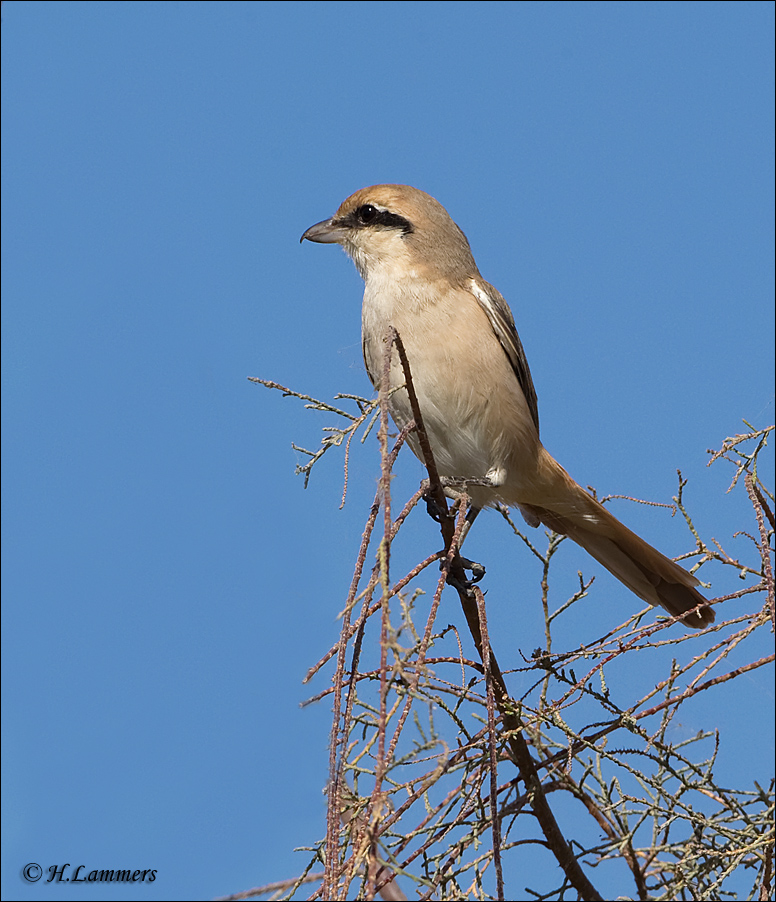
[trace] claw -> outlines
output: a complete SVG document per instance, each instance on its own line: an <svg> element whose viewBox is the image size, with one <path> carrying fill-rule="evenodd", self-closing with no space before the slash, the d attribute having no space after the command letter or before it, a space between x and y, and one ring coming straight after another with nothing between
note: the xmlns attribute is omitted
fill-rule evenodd
<svg viewBox="0 0 776 902"><path fill-rule="evenodd" d="M438 523L442 522L443 517L448 516L447 511L442 509L435 499L429 495L425 495L424 499L426 503L428 514Z"/></svg>
<svg viewBox="0 0 776 902"><path fill-rule="evenodd" d="M472 561L460 555L460 561L464 570L472 571L471 579L467 579L462 581L458 579L451 573L447 575L447 583L457 589L466 591L468 593L472 586L477 583L485 576L486 570L483 564ZM440 571L445 566L442 560L440 563Z"/></svg>
<svg viewBox="0 0 776 902"><path fill-rule="evenodd" d="M465 570L470 570L472 574L470 582L475 583L479 582L485 575L486 569L482 564L475 562L461 556L461 561Z"/></svg>
<svg viewBox="0 0 776 902"><path fill-rule="evenodd" d="M447 583L458 591L470 596L472 595L472 587L473 583L469 580L459 580L452 574L448 574L446 581Z"/></svg>

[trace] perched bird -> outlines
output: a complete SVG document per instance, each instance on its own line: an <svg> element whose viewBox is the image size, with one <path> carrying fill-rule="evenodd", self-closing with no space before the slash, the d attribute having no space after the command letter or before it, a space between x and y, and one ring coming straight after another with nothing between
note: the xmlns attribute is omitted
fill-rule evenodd
<svg viewBox="0 0 776 902"><path fill-rule="evenodd" d="M481 277L464 233L434 198L415 187L387 184L363 188L346 199L332 218L309 227L300 240L340 244L353 260L365 283L362 313L363 354L370 379L378 389L383 373L384 343L389 325L396 328L404 344L424 423L440 475L451 485L463 485L475 511L498 502L519 507L530 526L544 525L573 539L635 594L651 605L659 605L691 627L700 628L714 621L714 613L696 587L700 581L627 528L567 474L540 442L537 398L526 358L509 306L499 292ZM390 398L390 415L401 429L412 416L407 389L399 388ZM390 368L390 388L403 386L406 379L395 351ZM412 449L422 459L416 436L409 437Z"/></svg>

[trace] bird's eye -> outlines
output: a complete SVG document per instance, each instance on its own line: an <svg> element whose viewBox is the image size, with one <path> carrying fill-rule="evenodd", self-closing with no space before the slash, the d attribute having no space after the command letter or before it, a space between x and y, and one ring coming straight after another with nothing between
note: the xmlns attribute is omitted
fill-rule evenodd
<svg viewBox="0 0 776 902"><path fill-rule="evenodd" d="M378 210L371 204L365 204L358 208L357 215L360 222L364 224L368 224L374 221L378 214Z"/></svg>

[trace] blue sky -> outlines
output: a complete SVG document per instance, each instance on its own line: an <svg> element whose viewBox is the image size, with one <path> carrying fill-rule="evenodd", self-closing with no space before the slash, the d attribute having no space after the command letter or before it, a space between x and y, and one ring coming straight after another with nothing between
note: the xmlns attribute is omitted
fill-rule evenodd
<svg viewBox="0 0 776 902"><path fill-rule="evenodd" d="M740 495L724 495L730 470L706 468L707 450L750 423L773 422L773 6L769 3L471 3L11 2L3 3L3 480L4 898L60 898L56 888L24 885L18 871L28 861L159 869L154 888L100 887L101 898L208 898L299 873L306 858L291 851L322 836L329 714L326 703L300 710L298 702L327 685L301 686L303 674L332 644L378 469L375 445L360 448L351 465L349 502L340 512L341 459L322 460L305 492L290 442L315 447L324 419L247 381L258 375L328 400L338 391L370 394L360 352L360 279L338 248L298 244L301 233L361 186L384 182L412 183L437 197L467 234L481 271L511 303L537 386L544 444L579 481L600 491L670 501L681 467L698 528L731 544L746 506ZM542 643L535 566L492 515L480 519L467 547L486 559L501 665ZM680 523L619 501L627 522L672 555L690 548ZM741 730L774 702L763 677L747 682L752 706L700 725ZM634 599L599 577L619 601L597 607L580 642L602 633ZM438 547L434 525L416 524L419 559ZM399 466L401 487L411 493L422 472L410 455ZM761 735L763 758L746 761L756 775L774 751ZM598 571L580 552L567 566ZM525 606L517 614L508 599L516 589Z"/></svg>

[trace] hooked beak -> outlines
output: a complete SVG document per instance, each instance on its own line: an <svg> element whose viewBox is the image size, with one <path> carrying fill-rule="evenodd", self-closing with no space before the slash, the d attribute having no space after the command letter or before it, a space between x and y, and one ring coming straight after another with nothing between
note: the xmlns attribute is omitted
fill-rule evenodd
<svg viewBox="0 0 776 902"><path fill-rule="evenodd" d="M333 219L328 219L315 224L306 230L300 238L300 243L306 239L312 242L319 243L341 243L346 236L348 229Z"/></svg>

